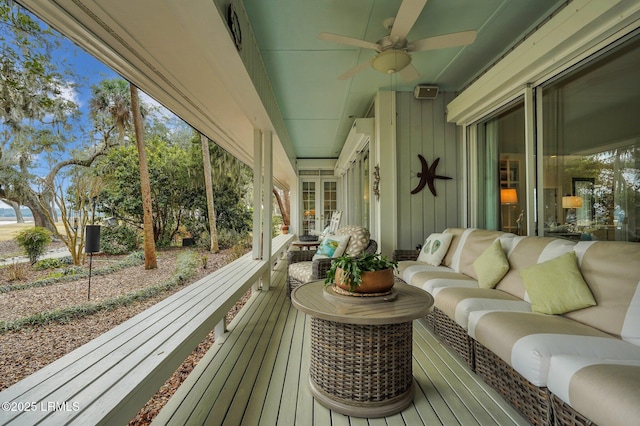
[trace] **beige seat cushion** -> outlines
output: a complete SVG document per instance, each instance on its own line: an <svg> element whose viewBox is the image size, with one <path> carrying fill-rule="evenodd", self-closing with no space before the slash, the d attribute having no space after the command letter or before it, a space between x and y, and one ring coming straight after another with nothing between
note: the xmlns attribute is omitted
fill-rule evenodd
<svg viewBox="0 0 640 426"><path fill-rule="evenodd" d="M608 360L561 355L552 357L550 362L548 388L553 394L590 420L600 425L625 426L637 423L640 418L640 361L634 360L628 361Z"/></svg>
<svg viewBox="0 0 640 426"><path fill-rule="evenodd" d="M529 312L531 311L531 304L507 293L497 290L481 288L446 287L448 288L439 288L434 294L434 306L442 311L464 329L468 328L469 316L471 312L487 310Z"/></svg>
<svg viewBox="0 0 640 426"><path fill-rule="evenodd" d="M312 267L313 261L306 261L302 262L292 263L289 267L289 275L293 278L300 282L305 283L310 282L312 278Z"/></svg>
<svg viewBox="0 0 640 426"><path fill-rule="evenodd" d="M640 360L640 347L634 345L586 325L562 316L520 312L475 311L469 314L468 332L471 337L490 350L513 368L535 386L542 387L547 386L550 358L556 355L573 355L624 360Z"/></svg>

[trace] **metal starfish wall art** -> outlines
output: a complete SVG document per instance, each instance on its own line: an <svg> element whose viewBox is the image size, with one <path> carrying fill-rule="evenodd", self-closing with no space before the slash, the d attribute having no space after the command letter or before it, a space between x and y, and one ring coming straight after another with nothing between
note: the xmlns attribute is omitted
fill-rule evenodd
<svg viewBox="0 0 640 426"><path fill-rule="evenodd" d="M418 154L422 167L422 171L416 175L420 178L420 181L416 188L411 191L411 194L416 194L419 192L427 185L434 196L437 196L436 191L434 184L434 180L437 179L449 180L453 178L437 175L435 171L439 162L440 158L435 159L435 160L430 167L425 159L422 155Z"/></svg>

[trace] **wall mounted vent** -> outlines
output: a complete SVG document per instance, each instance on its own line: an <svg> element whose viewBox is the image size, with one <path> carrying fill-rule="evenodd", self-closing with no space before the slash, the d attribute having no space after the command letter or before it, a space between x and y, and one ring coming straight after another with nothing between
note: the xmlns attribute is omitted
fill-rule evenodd
<svg viewBox="0 0 640 426"><path fill-rule="evenodd" d="M438 86L433 86L419 85L414 88L414 97L417 99L436 99L438 92Z"/></svg>

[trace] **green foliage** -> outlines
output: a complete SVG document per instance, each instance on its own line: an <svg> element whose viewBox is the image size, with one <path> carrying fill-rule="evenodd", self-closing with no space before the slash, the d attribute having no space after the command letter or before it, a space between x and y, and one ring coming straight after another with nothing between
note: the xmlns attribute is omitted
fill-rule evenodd
<svg viewBox="0 0 640 426"><path fill-rule="evenodd" d="M35 227L22 230L16 235L15 239L18 244L26 253L32 265L37 261L40 256L45 253L47 245L51 243L51 232L45 228L39 227Z"/></svg>
<svg viewBox="0 0 640 426"><path fill-rule="evenodd" d="M59 46L62 36L41 25L41 21L34 18L22 8L12 2L2 1L0 5L0 66L0 80L2 81L0 101L0 122L17 131L23 131L34 122L26 123L24 119L42 122L64 122L68 113L75 112L77 107L73 102L66 100L62 94L62 89L70 86L66 74L72 72L62 59L56 58L53 52Z"/></svg>
<svg viewBox="0 0 640 426"><path fill-rule="evenodd" d="M29 207L34 213L38 213L38 197L49 190L46 186L40 193L34 188L42 188L42 178L34 173L34 168L41 166L38 162L44 158L54 158L65 149L65 145L74 134L69 127L78 116L78 106L66 97L65 93L74 89L73 81L79 80L73 73L73 69L66 63L63 57L54 55L55 49L59 46L62 36L49 29L45 25L12 1L1 0L0 5L0 92L0 125L3 136L0 140L0 192L4 198L16 201Z"/></svg>
<svg viewBox="0 0 640 426"><path fill-rule="evenodd" d="M210 244L201 237L209 230L201 151L198 156L199 145L195 147L169 142L158 134L149 138L146 143L153 204L153 224L155 241L158 246L168 246L183 225L196 241L202 247ZM106 183L105 189L99 198L101 202L101 211L120 218L130 223L139 224L143 222L143 214L137 162L137 149L133 146L123 146L113 150L101 161L100 172ZM247 209L244 199L250 179L250 170L234 159L214 144L210 144L212 152L212 163L217 164L212 168L214 176L214 195L216 215L216 224L218 232L226 229L241 234L247 234L251 228L251 211Z"/></svg>
<svg viewBox="0 0 640 426"><path fill-rule="evenodd" d="M108 311L140 301L146 300L163 292L184 284L194 275L198 264L198 255L194 252L189 251L181 253L178 257L175 272L166 282L134 292L111 299L93 304L89 303L52 311L40 313L13 321L0 321L0 334L10 331L16 331L29 326L39 326L55 322L64 324L78 318L89 316L102 311Z"/></svg>
<svg viewBox="0 0 640 426"><path fill-rule="evenodd" d="M29 288L42 287L61 282L67 282L77 280L88 276L88 272L79 267L73 267L66 271L56 272L45 278L40 280L24 284L5 286L0 287L0 293L7 293L13 291L28 289ZM144 263L144 254L141 252L133 252L124 259L113 265L102 268L97 268L92 270L92 275L96 276L109 274L131 266L135 266Z"/></svg>
<svg viewBox="0 0 640 426"><path fill-rule="evenodd" d="M277 215L273 215L272 218L272 237L273 237L277 236L280 232L281 227L283 223L282 218L282 216Z"/></svg>
<svg viewBox="0 0 640 426"><path fill-rule="evenodd" d="M223 228L218 231L218 243L221 250L229 249L245 240L248 234L240 233L232 229Z"/></svg>
<svg viewBox="0 0 640 426"><path fill-rule="evenodd" d="M336 272L338 268L342 269L345 282L349 282L350 290L353 291L362 283L362 273L369 271L378 271L397 267L397 262L386 257L378 253L370 254L363 253L359 256L353 257L345 255L332 260L332 265L328 272L325 280L325 284L334 283Z"/></svg>
<svg viewBox="0 0 640 426"><path fill-rule="evenodd" d="M33 266L34 269L40 271L50 269L60 268L69 265L73 263L73 262L70 256L66 256L62 258L48 258L37 261Z"/></svg>
<svg viewBox="0 0 640 426"><path fill-rule="evenodd" d="M241 257L247 253L251 249L252 245L252 240L250 236L246 235L234 245L232 246L228 256L228 261L230 262L235 260Z"/></svg>
<svg viewBox="0 0 640 426"><path fill-rule="evenodd" d="M188 207L196 195L196 191L189 185L189 176L192 172L189 167L188 158L185 151L158 137L154 137L146 142L152 196L153 226L155 243L160 246L168 246L179 229L179 225L186 215ZM107 185L101 197L103 210L132 223L143 224L143 213L137 150L135 146L124 146L112 151L102 163L101 168Z"/></svg>
<svg viewBox="0 0 640 426"><path fill-rule="evenodd" d="M56 258L46 258L48 259L44 259L40 260L33 264L33 269L39 271L58 268L62 266L62 264L60 260Z"/></svg>
<svg viewBox="0 0 640 426"><path fill-rule="evenodd" d="M124 225L114 225L112 226L105 226L101 228L101 249L104 253L112 255L124 254L129 253L139 248L139 242L137 229Z"/></svg>

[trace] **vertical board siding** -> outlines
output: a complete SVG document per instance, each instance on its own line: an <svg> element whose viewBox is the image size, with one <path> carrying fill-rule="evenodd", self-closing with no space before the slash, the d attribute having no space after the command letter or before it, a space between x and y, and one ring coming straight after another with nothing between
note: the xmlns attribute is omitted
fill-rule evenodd
<svg viewBox="0 0 640 426"><path fill-rule="evenodd" d="M460 226L460 190L462 186L461 160L460 156L461 148L456 138L456 125L446 121L446 105L454 96L450 93L440 93L435 100L416 100L411 92L397 92L397 148L398 168L397 193L399 210L398 215L398 235L397 248L409 249L424 241L429 234L441 231L448 227ZM417 194L410 194L420 180L417 175L422 170L418 154L425 158L430 167L437 158L441 158L435 173L444 176L450 176L452 180L435 180L437 197L433 196L427 186Z"/></svg>

